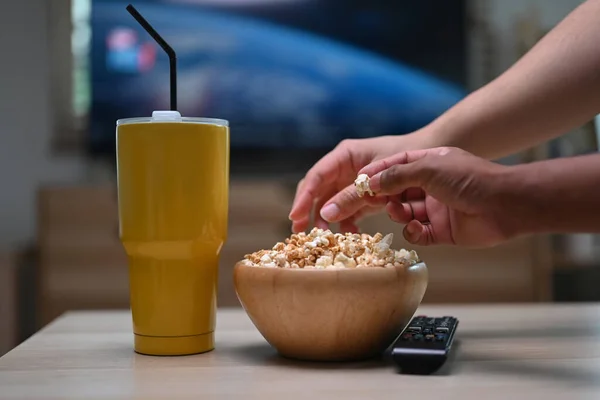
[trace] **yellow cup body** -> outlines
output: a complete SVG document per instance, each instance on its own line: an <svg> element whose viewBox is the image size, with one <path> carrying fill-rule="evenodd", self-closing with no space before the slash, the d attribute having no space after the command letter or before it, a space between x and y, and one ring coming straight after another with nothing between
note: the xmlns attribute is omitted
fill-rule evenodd
<svg viewBox="0 0 600 400"><path fill-rule="evenodd" d="M185 355L205 352L214 349L214 338L219 255L227 237L229 170L229 127L225 124L185 122L125 122L117 125L117 153L120 236L128 257L130 286L130 299L133 323L135 352L151 355Z"/></svg>

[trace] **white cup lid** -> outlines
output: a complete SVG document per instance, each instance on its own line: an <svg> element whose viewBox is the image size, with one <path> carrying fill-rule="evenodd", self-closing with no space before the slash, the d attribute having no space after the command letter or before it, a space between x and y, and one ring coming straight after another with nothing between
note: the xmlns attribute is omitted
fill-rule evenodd
<svg viewBox="0 0 600 400"><path fill-rule="evenodd" d="M153 111L152 115L152 119L155 121L181 121L182 119L181 114L177 111L165 111L159 110L157 111Z"/></svg>
<svg viewBox="0 0 600 400"><path fill-rule="evenodd" d="M152 111L152 117L141 117L121 119L117 120L117 126L127 124L138 123L169 122L198 123L228 127L230 123L226 120L213 118L183 117L178 111L160 110Z"/></svg>

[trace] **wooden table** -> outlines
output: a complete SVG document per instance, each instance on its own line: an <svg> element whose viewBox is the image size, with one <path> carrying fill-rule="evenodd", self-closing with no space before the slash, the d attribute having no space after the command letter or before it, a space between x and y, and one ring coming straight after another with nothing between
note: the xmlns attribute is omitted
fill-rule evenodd
<svg viewBox="0 0 600 400"><path fill-rule="evenodd" d="M80 312L66 314L0 359L0 399L227 399L231 398L268 400L317 399L482 399L508 398L547 399L600 399L600 304L574 305L539 305L423 307L418 313L456 316L460 319L455 357L435 376L407 376L398 374L386 360L341 365L305 363L282 359L269 347L241 310L219 310L216 351L201 355L171 358L142 356L133 353L130 316L128 312Z"/></svg>

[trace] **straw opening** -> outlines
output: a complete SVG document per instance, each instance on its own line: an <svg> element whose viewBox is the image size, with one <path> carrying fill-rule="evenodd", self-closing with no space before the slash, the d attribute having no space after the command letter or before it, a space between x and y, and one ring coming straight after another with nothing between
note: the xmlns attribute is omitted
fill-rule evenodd
<svg viewBox="0 0 600 400"><path fill-rule="evenodd" d="M177 111L177 59L175 51L172 48L158 33L150 24L137 10L133 5L129 4L126 9L133 17L157 43L165 52L168 55L170 64L170 106L172 111Z"/></svg>

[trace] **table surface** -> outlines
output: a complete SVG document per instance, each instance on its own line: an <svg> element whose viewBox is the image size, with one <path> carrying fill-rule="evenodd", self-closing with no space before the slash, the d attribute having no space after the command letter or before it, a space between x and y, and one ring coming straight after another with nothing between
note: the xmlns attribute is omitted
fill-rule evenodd
<svg viewBox="0 0 600 400"><path fill-rule="evenodd" d="M343 364L297 362L281 358L264 340L241 309L221 309L218 314L216 350L205 354L182 357L152 357L135 354L132 350L131 315L126 311L102 312L73 312L63 316L0 359L0 399L209 399L243 398L248 399L392 399L424 397L444 399L498 398L557 399L600 399L600 304L551 304L519 305L421 307L417 313L433 315L455 315L460 319L454 356L439 373L429 376L410 376L398 374L388 360Z"/></svg>

